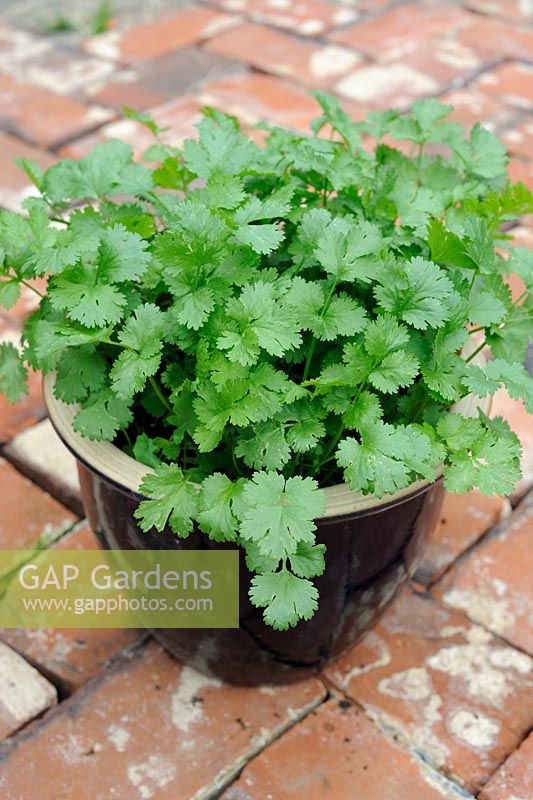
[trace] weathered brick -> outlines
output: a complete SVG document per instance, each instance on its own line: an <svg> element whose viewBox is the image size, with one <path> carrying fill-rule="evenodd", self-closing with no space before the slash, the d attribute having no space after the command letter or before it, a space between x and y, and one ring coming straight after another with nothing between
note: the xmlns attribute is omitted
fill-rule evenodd
<svg viewBox="0 0 533 800"><path fill-rule="evenodd" d="M531 21L532 12L530 5L522 0L464 0L465 6L481 13L505 18L522 22Z"/></svg>
<svg viewBox="0 0 533 800"><path fill-rule="evenodd" d="M415 574L415 580L424 584L432 582L448 568L459 555L471 546L490 528L499 520L506 507L505 501L498 496L488 497L478 492L472 492L459 495L448 493L446 494L439 524L431 534L425 548L422 560Z"/></svg>
<svg viewBox="0 0 533 800"><path fill-rule="evenodd" d="M496 60L501 58L530 60L533 52L533 30L506 23L500 20L491 18L485 18L473 15L470 23L462 28L457 37L458 41L472 49L482 57Z"/></svg>
<svg viewBox="0 0 533 800"><path fill-rule="evenodd" d="M278 798L304 798L308 800L322 800L327 797L336 798L359 798L366 800L408 800L413 798L427 800L451 800L457 796L440 776L411 753L406 752L384 736L360 710L346 702L332 699L312 713L299 725L292 729L263 752L246 767L238 781L224 793L223 800L262 800Z"/></svg>
<svg viewBox="0 0 533 800"><path fill-rule="evenodd" d="M468 23L471 19L471 15L459 7L442 2L424 2L403 4L378 16L332 34L329 38L334 41L351 47L376 59L400 59L419 45L444 34L449 35L452 30Z"/></svg>
<svg viewBox="0 0 533 800"><path fill-rule="evenodd" d="M475 86L481 91L491 96L497 97L504 102L516 107L525 109L529 111L533 110L533 66L523 64L507 63L481 75L476 82Z"/></svg>
<svg viewBox="0 0 533 800"><path fill-rule="evenodd" d="M471 624L463 615L447 611L430 599L405 590L373 631L342 660L325 672L333 682L364 707L367 714L382 728L396 735L402 744L414 750L452 779L473 793L483 784L506 756L515 749L533 721L533 710L529 702L533 661L529 656L509 646L479 626Z"/></svg>
<svg viewBox="0 0 533 800"><path fill-rule="evenodd" d="M221 13L211 8L183 8L176 12L163 14L148 22L143 22L124 30L112 30L84 42L86 50L95 55L127 64L158 57L195 44L206 39L224 29L239 22L239 17Z"/></svg>
<svg viewBox="0 0 533 800"><path fill-rule="evenodd" d="M326 693L319 681L311 680L288 686L245 689L223 685L173 661L153 642L141 649L122 657L53 712L38 726L34 726L0 751L3 762L0 777L2 796L7 800L57 800L67 785L72 797L87 797L171 800L188 800L192 797L216 796L215 786L221 787L238 773L246 761L321 701Z"/></svg>
<svg viewBox="0 0 533 800"><path fill-rule="evenodd" d="M524 183L533 192L533 162L519 160L511 158L509 164L508 169L511 181Z"/></svg>
<svg viewBox="0 0 533 800"><path fill-rule="evenodd" d="M77 513L81 514L82 510L76 464L75 459L59 439L48 418L34 426L23 431L13 438L4 449L4 455L24 473L54 496L58 498Z"/></svg>
<svg viewBox="0 0 533 800"><path fill-rule="evenodd" d="M30 145L8 134L0 132L0 166L1 170L0 193L0 206L11 210L20 211L22 201L31 195L37 195L38 191L26 175L15 162L15 158L29 158L36 162L42 169L46 169L53 164L55 159L45 151Z"/></svg>
<svg viewBox="0 0 533 800"><path fill-rule="evenodd" d="M98 629L17 628L15 629L0 629L0 638L51 678L56 686L61 688L62 693L70 693L91 677L97 674L109 659L140 640L144 634L133 629ZM55 548L63 550L93 550L99 547L98 542L86 522L84 523L56 543Z"/></svg>
<svg viewBox="0 0 533 800"><path fill-rule="evenodd" d="M310 121L319 115L319 108L315 100L301 87L279 78L255 73L227 77L204 86L199 93L199 99L202 104L212 105L238 117L243 123L254 124L263 119L295 129L308 131Z"/></svg>
<svg viewBox="0 0 533 800"><path fill-rule="evenodd" d="M526 800L533 797L533 732L521 745L520 748L513 753L483 788L479 796L480 800Z"/></svg>
<svg viewBox="0 0 533 800"><path fill-rule="evenodd" d="M77 519L68 509L61 505L52 497L19 473L13 466L3 459L0 459L0 495L3 499L0 521L0 548L5 549L31 548L39 537L48 536L53 539L63 530L68 529Z"/></svg>
<svg viewBox="0 0 533 800"><path fill-rule="evenodd" d="M254 21L286 29L303 36L318 36L334 27L347 24L357 19L357 10L340 6L320 0L300 0L296 3L272 0L212 0L216 4L229 11L243 14Z"/></svg>
<svg viewBox="0 0 533 800"><path fill-rule="evenodd" d="M394 54L392 58L385 52L381 60L385 63L399 63L430 77L437 82L441 89L449 85L460 85L464 83L482 67L483 61L473 49L452 38L442 38L420 43L400 56Z"/></svg>
<svg viewBox="0 0 533 800"><path fill-rule="evenodd" d="M55 146L66 140L79 135L97 126L110 119L112 112L97 106L85 106L71 99L33 85L28 83L21 83L9 76L4 75L0 77L0 119L3 128L37 144L49 147Z"/></svg>
<svg viewBox="0 0 533 800"><path fill-rule="evenodd" d="M168 129L161 134L161 139L170 145L180 146L184 139L198 135L195 125L201 118L202 103L197 96L183 95L183 96L148 111L159 126ZM125 119L103 127L95 134L80 138L60 150L60 155L75 158L83 157L99 142L114 138L118 138L130 144L138 157L150 145L154 143L154 137L145 126L133 120Z"/></svg>
<svg viewBox="0 0 533 800"><path fill-rule="evenodd" d="M50 90L58 94L76 95L96 81L101 81L107 78L115 68L112 62L91 57L74 46L66 47L59 44L57 39L35 35L29 32L2 25L0 29L0 73L10 75L18 81Z"/></svg>
<svg viewBox="0 0 533 800"><path fill-rule="evenodd" d="M355 67L362 60L355 52L337 45L320 45L303 40L261 25L246 23L212 38L206 47L209 51L231 59L239 59L248 63L261 70L286 77L308 86L318 88L328 88L337 80Z"/></svg>
<svg viewBox="0 0 533 800"><path fill-rule="evenodd" d="M533 122L526 118L525 120L510 129L503 134L502 139L507 146L510 152L527 159L533 159Z"/></svg>
<svg viewBox="0 0 533 800"><path fill-rule="evenodd" d="M510 126L514 121L519 112L493 98L478 91L474 91L469 87L455 89L444 94L439 97L439 101L455 106L449 118L460 123L469 129L477 122L492 131L500 131Z"/></svg>
<svg viewBox="0 0 533 800"><path fill-rule="evenodd" d="M335 86L335 90L340 94L363 105L367 105L377 108L383 108L392 106L404 108L410 105L412 101L418 97L436 93L439 89L439 83L432 77L402 63L382 65L373 65L359 68L342 79Z"/></svg>
<svg viewBox="0 0 533 800"><path fill-rule="evenodd" d="M13 734L31 720L40 715L57 702L57 696L55 688L34 668L19 655L4 643L0 642L0 739Z"/></svg>
<svg viewBox="0 0 533 800"><path fill-rule="evenodd" d="M504 521L463 560L459 561L434 589L435 593L446 606L462 611L471 619L506 639L516 646L533 653L533 620L531 614L533 603L533 586L530 578L533 573L533 552L531 546L531 539L533 532L533 494L527 497L508 520Z"/></svg>
<svg viewBox="0 0 533 800"><path fill-rule="evenodd" d="M213 80L230 71L234 71L237 66L235 62L198 48L191 48L173 53L140 65L134 65L115 74L109 82L97 86L91 94L92 100L102 105L113 107L120 111L125 106L140 110L160 105L182 94L201 81L208 79Z"/></svg>

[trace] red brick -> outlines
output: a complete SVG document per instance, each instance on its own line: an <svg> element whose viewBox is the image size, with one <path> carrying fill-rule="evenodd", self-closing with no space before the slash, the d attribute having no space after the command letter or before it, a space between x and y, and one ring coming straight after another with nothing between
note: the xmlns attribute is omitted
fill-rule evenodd
<svg viewBox="0 0 533 800"><path fill-rule="evenodd" d="M445 791L445 783L437 774L413 755L401 749L384 736L360 710L344 701L330 700L308 716L303 723L295 727L264 751L245 768L239 780L223 795L222 800L262 800L278 798L304 798L308 800L323 800L328 797L341 799L380 800L403 800L408 798L424 800L441 800L452 797Z"/></svg>
<svg viewBox="0 0 533 800"><path fill-rule="evenodd" d="M139 110L143 110L160 105L182 94L199 82L208 78L212 80L237 67L236 63L206 51L196 48L179 51L121 71L115 74L108 83L100 84L90 96L93 101L103 105L110 106L120 111L126 106Z"/></svg>
<svg viewBox="0 0 533 800"><path fill-rule="evenodd" d="M387 108L391 106L402 108L409 106L415 98L437 93L440 87L438 81L429 75L403 63L394 64L378 64L359 68L342 79L336 84L335 89L338 93L360 104L380 108Z"/></svg>
<svg viewBox="0 0 533 800"><path fill-rule="evenodd" d="M447 569L459 555L471 546L490 528L499 520L506 507L504 499L498 497L487 497L478 492L473 492L460 495L446 493L440 520L436 529L430 534L422 559L414 577L419 583L427 584L433 581Z"/></svg>
<svg viewBox="0 0 533 800"><path fill-rule="evenodd" d="M207 45L207 50L232 59L241 59L261 70L286 77L314 88L327 88L357 65L361 60L355 52L336 45L319 45L279 32L267 27L250 23L246 23L238 27L225 32L212 39Z"/></svg>
<svg viewBox="0 0 533 800"><path fill-rule="evenodd" d="M97 674L109 659L141 639L141 632L131 629L63 629L43 628L37 629L19 628L17 629L0 629L0 638L51 678L56 686L60 686L63 693L70 693L91 677ZM98 542L86 522L71 533L63 537L55 547L62 550L91 550L100 548Z"/></svg>
<svg viewBox="0 0 533 800"><path fill-rule="evenodd" d="M52 539L61 531L71 526L76 518L70 511L14 469L13 465L0 458L0 495L4 500L0 517L0 544L2 549L18 549L31 548L39 537L48 536Z"/></svg>
<svg viewBox="0 0 533 800"><path fill-rule="evenodd" d="M505 757L515 749L533 721L533 710L530 703L532 661L527 655L512 648L479 626L471 625L463 615L447 611L430 599L405 590L373 631L342 660L328 669L326 674L336 685L364 707L366 712L380 727L396 735L402 744L414 750L449 777L473 793L485 782Z"/></svg>
<svg viewBox="0 0 533 800"><path fill-rule="evenodd" d="M481 75L476 82L476 87L481 91L511 105L528 110L533 110L533 66L519 64L507 63Z"/></svg>
<svg viewBox="0 0 533 800"><path fill-rule="evenodd" d="M533 732L510 757L494 775L482 790L479 796L480 800L519 800L533 797Z"/></svg>
<svg viewBox="0 0 533 800"><path fill-rule="evenodd" d="M238 117L244 123L252 125L263 119L298 130L308 131L310 121L320 115L319 108L316 102L303 88L282 79L260 74L252 73L224 78L207 85L199 92L199 100L202 104L212 105Z"/></svg>
<svg viewBox="0 0 533 800"><path fill-rule="evenodd" d="M533 162L528 162L517 159L511 159L509 163L508 169L511 181L524 183L533 192Z"/></svg>
<svg viewBox="0 0 533 800"><path fill-rule="evenodd" d="M32 719L40 715L57 702L57 696L55 688L38 672L19 655L0 641L0 739L14 733Z"/></svg>
<svg viewBox="0 0 533 800"><path fill-rule="evenodd" d="M521 442L523 450L522 454L521 465L523 476L512 496L513 499L522 495L533 485L533 427L531 423L531 415L526 412L523 402L510 398L506 390L500 389L493 398L491 416L502 416L508 421L511 428L517 435ZM517 245L522 244L518 235L515 241Z"/></svg>
<svg viewBox="0 0 533 800"><path fill-rule="evenodd" d="M527 119L523 122L515 126L502 135L502 140L507 146L510 152L524 158L533 160L533 123Z"/></svg>
<svg viewBox="0 0 533 800"><path fill-rule="evenodd" d="M350 23L357 18L356 10L317 0L298 0L298 2L274 2L270 0L214 0L212 1L226 10L244 14L253 21L287 29L300 35L316 36L320 35L334 27Z"/></svg>
<svg viewBox="0 0 533 800"><path fill-rule="evenodd" d="M533 31L506 23L500 20L496 19L473 16L471 23L463 28L458 35L458 41L471 48L482 57L487 57L494 61L501 58L530 60L533 52Z"/></svg>
<svg viewBox="0 0 533 800"><path fill-rule="evenodd" d="M46 419L14 436L4 449L4 455L25 474L79 515L83 513L80 496L76 462L74 457L57 436L49 420Z"/></svg>
<svg viewBox="0 0 533 800"><path fill-rule="evenodd" d="M194 796L212 796L239 772L244 763L322 700L325 692L321 684L313 680L287 686L246 689L219 684L172 660L153 642L135 652L120 658L98 678L88 684L47 717L40 725L33 726L13 743L2 748L3 762L0 783L10 800L59 800L67 786L72 797L187 800Z"/></svg>
<svg viewBox="0 0 533 800"><path fill-rule="evenodd" d="M174 100L149 110L155 121L162 127L169 129L161 134L162 141L179 147L185 139L197 135L195 124L200 121L202 104L198 97L190 95L184 95ZM154 137L145 126L132 120L125 119L103 127L96 133L79 139L71 143L60 150L60 155L75 158L83 157L99 142L114 138L119 138L132 146L137 156L141 155L144 150L154 143Z"/></svg>
<svg viewBox="0 0 533 800"><path fill-rule="evenodd" d="M530 578L533 573L533 552L531 545L533 530L533 495L529 495L511 517L503 523L463 560L458 562L436 587L434 591L446 606L462 611L471 619L506 639L516 646L533 653L533 621L531 615L533 604L533 585Z"/></svg>
<svg viewBox="0 0 533 800"><path fill-rule="evenodd" d="M478 91L473 91L469 87L453 90L438 97L440 101L454 106L454 110L450 115L449 119L456 121L469 129L477 122L492 131L498 131L511 125L516 120L517 112L513 109L497 100Z"/></svg>
<svg viewBox="0 0 533 800"><path fill-rule="evenodd" d="M354 48L376 59L400 59L419 45L444 34L449 34L454 29L469 22L472 16L460 8L441 2L426 2L402 5L372 19L360 23L331 35L332 40Z"/></svg>
<svg viewBox="0 0 533 800"><path fill-rule="evenodd" d="M87 50L97 56L114 59L123 63L132 63L158 57L199 42L238 22L239 18L206 8L184 8L174 13L161 15L150 22L144 22L122 31L114 30L89 40L84 44Z"/></svg>
<svg viewBox="0 0 533 800"><path fill-rule="evenodd" d="M4 133L0 133L0 153L2 174L0 186L0 206L17 211L21 211L21 203L26 197L38 194L38 191L23 171L15 163L15 158L29 158L36 162L43 170L51 166L55 160L51 155L43 150L32 146L14 137Z"/></svg>
<svg viewBox="0 0 533 800"><path fill-rule="evenodd" d="M513 20L526 22L531 20L532 15L531 8L528 3L521 0L465 0L465 6L482 13L495 16L499 16Z"/></svg>
<svg viewBox="0 0 533 800"><path fill-rule="evenodd" d="M25 139L47 147L55 146L68 139L79 135L108 120L112 113L97 106L86 107L71 99L27 83L20 83L9 76L0 76L0 119L3 127Z"/></svg>

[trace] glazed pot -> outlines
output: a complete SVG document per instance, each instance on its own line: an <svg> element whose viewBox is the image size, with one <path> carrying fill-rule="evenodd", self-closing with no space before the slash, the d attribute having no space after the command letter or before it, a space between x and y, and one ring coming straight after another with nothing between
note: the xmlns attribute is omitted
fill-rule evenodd
<svg viewBox="0 0 533 800"><path fill-rule="evenodd" d="M326 545L326 571L315 581L320 595L319 608L313 618L285 632L274 631L263 623L262 611L251 605L248 596L251 576L240 554L240 627L236 629L161 629L152 631L154 636L173 656L207 674L236 684L253 685L265 682L289 682L309 676L350 649L374 624L415 569L427 538L438 522L444 492L440 478L434 483L419 481L402 490L379 499L350 491L345 484L326 488L326 513L317 520L317 541ZM236 547L230 544L212 542L198 530L181 541L169 530L147 534L140 530L132 514L143 496L138 491L139 483L149 468L134 460L110 443L89 441L72 430L72 420L77 410L53 397L53 376L48 375L44 383L45 398L51 420L58 434L77 459L83 502L90 525L104 547L115 549L197 549ZM466 403L461 410L464 415L475 413L475 405Z"/></svg>

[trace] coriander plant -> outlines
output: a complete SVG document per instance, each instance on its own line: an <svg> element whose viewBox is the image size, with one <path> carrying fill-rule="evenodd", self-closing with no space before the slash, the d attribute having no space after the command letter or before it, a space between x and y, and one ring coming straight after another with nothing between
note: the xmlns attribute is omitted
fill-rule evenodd
<svg viewBox="0 0 533 800"><path fill-rule="evenodd" d="M524 185L508 183L506 150L491 133L476 124L467 137L459 125L446 119L453 109L432 99L415 102L410 113L374 112L361 124L350 120L333 97L315 93L323 112L309 137L267 126L263 147L252 141L233 118L207 108L196 140L187 140L181 150L164 144L162 132L149 118L140 118L156 135L141 164L134 162L131 147L117 140L100 144L82 161L64 160L43 173L27 159L22 164L42 195L25 201L26 216L3 210L0 216L0 302L7 309L17 301L20 285L48 275L47 291L24 327L21 353L12 344L0 344L0 388L12 402L24 396L27 368L56 372L55 393L63 402L79 404L73 427L86 438L110 441L152 469L143 482L136 518L145 532L169 525L178 537L186 537L195 525L215 540L240 544L253 574L251 601L264 609L265 623L282 630L314 615L318 597L312 579L324 571L324 546L315 543L315 520L324 511L324 487L345 481L352 490L381 497L420 479L434 481L443 465L446 487L457 492L509 493L519 477L520 442L502 418L464 418L450 408L470 392L482 399L504 385L513 398L525 397L528 410L533 408L532 381L522 365L530 327L533 253L521 247L509 248L508 227L519 215L533 212L533 197ZM515 302L505 278L512 271L522 278L526 289ZM472 359L487 344L493 357L482 367ZM471 336L475 343L468 358L462 355Z"/></svg>

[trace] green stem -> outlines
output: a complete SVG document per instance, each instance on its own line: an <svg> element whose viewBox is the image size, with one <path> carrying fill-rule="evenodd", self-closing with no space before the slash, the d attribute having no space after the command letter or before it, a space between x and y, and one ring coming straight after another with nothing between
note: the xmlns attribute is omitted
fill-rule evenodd
<svg viewBox="0 0 533 800"><path fill-rule="evenodd" d="M313 338L307 355L302 378L302 383L306 381L308 377L316 345L317 340ZM320 315L321 319L327 311L331 302L334 292L339 279L335 279L326 299Z"/></svg>
<svg viewBox="0 0 533 800"><path fill-rule="evenodd" d="M24 286L32 291L36 294L42 299L46 296L42 293L36 288L26 281L22 279L20 281Z"/></svg>
<svg viewBox="0 0 533 800"><path fill-rule="evenodd" d="M160 401L166 408L168 411L172 411L172 407L170 405L168 401L163 394L154 376L150 376L149 381L156 395Z"/></svg>
<svg viewBox="0 0 533 800"><path fill-rule="evenodd" d="M473 352L466 360L465 358L465 363L467 364L473 360L476 356L486 345L486 341L484 340Z"/></svg>

